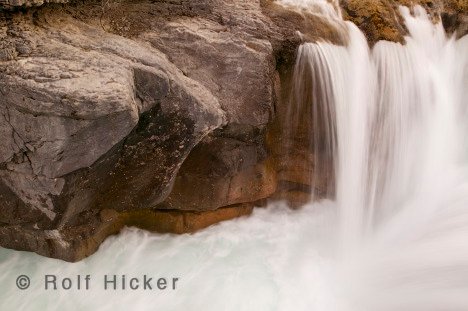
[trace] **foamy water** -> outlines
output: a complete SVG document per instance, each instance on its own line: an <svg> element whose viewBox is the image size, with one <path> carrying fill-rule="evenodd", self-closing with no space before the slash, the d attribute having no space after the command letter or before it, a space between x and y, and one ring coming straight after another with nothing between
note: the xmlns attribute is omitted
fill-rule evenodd
<svg viewBox="0 0 468 311"><path fill-rule="evenodd" d="M335 225L328 222L336 218L331 216L332 204L330 202L308 207L296 212L280 205L265 209L257 209L253 216L223 223L196 234L179 236L152 234L135 229L128 229L118 236L109 238L101 247L97 254L81 262L71 264L26 253L0 249L0 269L3 274L0 278L0 304L4 310L228 310L310 310L310 306L319 305L330 294L326 288L326 282L319 281L330 271L329 258L333 251L327 241ZM157 291L127 290L107 291L103 289L103 278L104 274L135 276L147 275L156 277L179 278L176 290ZM44 274L54 274L61 277L92 276L90 290L44 291ZM23 291L16 288L16 279L21 273L31 277L31 287Z"/></svg>

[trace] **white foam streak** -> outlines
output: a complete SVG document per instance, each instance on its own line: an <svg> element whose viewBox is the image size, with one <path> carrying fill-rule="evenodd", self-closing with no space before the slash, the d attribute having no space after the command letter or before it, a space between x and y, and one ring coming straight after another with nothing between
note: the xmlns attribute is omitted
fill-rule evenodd
<svg viewBox="0 0 468 311"><path fill-rule="evenodd" d="M325 17L331 19L342 19L341 9L340 8L337 0L277 0L278 3L284 6L295 10L299 9L309 13Z"/></svg>

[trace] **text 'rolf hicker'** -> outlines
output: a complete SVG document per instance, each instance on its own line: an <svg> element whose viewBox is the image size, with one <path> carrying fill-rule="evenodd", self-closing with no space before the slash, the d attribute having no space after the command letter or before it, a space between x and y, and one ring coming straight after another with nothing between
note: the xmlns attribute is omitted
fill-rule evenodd
<svg viewBox="0 0 468 311"><path fill-rule="evenodd" d="M71 277L65 277L61 278L56 275L49 274L44 276L44 286L45 290L89 290L101 288L105 290L111 290L115 291L120 290L157 290L161 291L170 290L176 290L178 284L179 278L175 277L168 278L162 277L157 278L146 275L137 276L119 275L105 275L95 278L90 275L78 275Z"/></svg>

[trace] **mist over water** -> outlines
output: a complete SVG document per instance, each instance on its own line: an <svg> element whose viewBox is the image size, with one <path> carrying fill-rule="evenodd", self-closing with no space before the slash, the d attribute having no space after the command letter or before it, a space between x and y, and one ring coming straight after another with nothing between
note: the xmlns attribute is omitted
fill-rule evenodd
<svg viewBox="0 0 468 311"><path fill-rule="evenodd" d="M380 41L370 50L363 34L351 23L340 21L347 30L349 41L346 46L336 46L325 42L304 44L299 48L293 86L297 105L309 100L317 106L310 117L313 126L319 123L324 137L310 137L315 141L323 140L324 158L332 158L336 183L335 200L311 204L298 211L291 211L281 203L254 212L253 216L223 223L193 235L157 235L130 228L105 242L97 254L79 263L70 264L25 253L0 249L0 305L12 310L129 310L179 310L280 310L358 311L468 311L468 36L457 40L447 37L441 24L433 25L422 8L417 7L412 14L405 8L401 8L409 33L405 45ZM149 275L156 277L181 278L176 291L104 291L102 284L103 274ZM92 274L96 287L88 291L43 291L44 273L65 277ZM283 0L284 4L308 8L312 2L326 18L341 19L328 2ZM31 288L20 292L15 285L16 276L23 274L31 276Z"/></svg>

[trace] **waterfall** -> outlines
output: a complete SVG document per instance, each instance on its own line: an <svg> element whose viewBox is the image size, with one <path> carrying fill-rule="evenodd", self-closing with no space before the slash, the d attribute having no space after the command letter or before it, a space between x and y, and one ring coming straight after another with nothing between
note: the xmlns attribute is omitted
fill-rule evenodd
<svg viewBox="0 0 468 311"><path fill-rule="evenodd" d="M468 310L468 190L467 97L468 75L468 36L457 40L446 35L441 23L433 24L422 7L416 6L412 14L408 8L400 9L409 32L404 44L381 41L370 49L362 33L352 23L340 21L346 25L349 41L346 46L335 46L326 42L306 43L299 48L294 75L294 90L308 89L311 94L295 91L293 106L313 106L310 120L313 143L327 146L325 154L333 158L336 186L336 200L339 218L341 253L342 282L354 282L344 291L356 305L345 310L445 310ZM327 167L327 161L322 160L321 166ZM314 134L325 140L321 142Z"/></svg>
<svg viewBox="0 0 468 311"><path fill-rule="evenodd" d="M456 171L461 171L466 158L463 153L467 146L463 133L466 120L466 94L467 38L456 40L446 36L441 23L433 25L422 7L415 7L413 16L407 8L400 8L410 33L403 44L380 41L370 50L362 33L351 23L345 22L349 38L347 46L337 46L324 42L306 43L299 47L293 82L293 99L288 105L295 106L312 106L309 122L311 126L311 139L316 146L315 150L326 150L315 156L320 163L320 154L325 154L324 158L333 157L337 192L336 197L342 216L343 238L355 243L388 219L404 209L404 202L413 196L434 195L452 179L449 175ZM299 121L292 117L290 128ZM321 166L328 166L324 160Z"/></svg>

